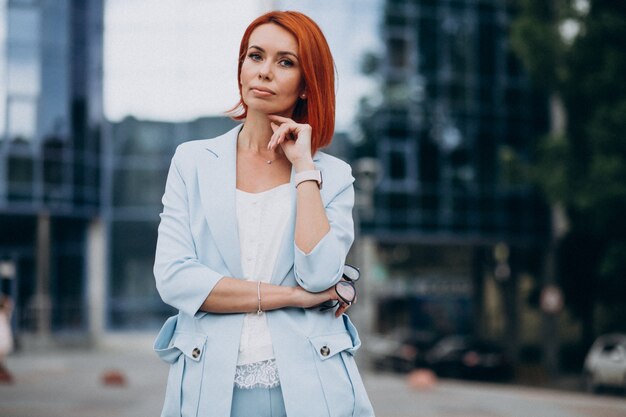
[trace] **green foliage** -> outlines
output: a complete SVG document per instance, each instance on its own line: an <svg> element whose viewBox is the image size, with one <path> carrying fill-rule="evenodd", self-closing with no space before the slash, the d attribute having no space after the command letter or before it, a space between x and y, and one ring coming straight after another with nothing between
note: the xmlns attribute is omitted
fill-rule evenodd
<svg viewBox="0 0 626 417"><path fill-rule="evenodd" d="M626 208L626 141L623 135L626 131L626 98L613 106L599 106L592 116L587 129L588 137L593 139L591 145L592 149L589 167L589 180L586 188L581 192L582 198L580 204L583 208L592 210L599 209L605 212L604 219L611 220L613 216L606 213L606 209L613 207L617 204L620 211ZM605 227L599 224L600 229Z"/></svg>
<svg viewBox="0 0 626 417"><path fill-rule="evenodd" d="M531 180L542 188L551 203L562 202L568 200L567 175L567 163L570 151L567 140L564 136L556 136L546 135L538 141L536 152L537 156L536 161L530 169Z"/></svg>
<svg viewBox="0 0 626 417"><path fill-rule="evenodd" d="M538 87L552 91L565 77L566 69L564 65L565 54L567 50L567 43L560 34L558 22L572 16L572 9L567 0L518 0L519 15L511 25L510 34L510 40L512 49L522 61Z"/></svg>
<svg viewBox="0 0 626 417"><path fill-rule="evenodd" d="M540 24L531 17L524 15L513 23L511 30L511 46L525 65L528 71L532 74L538 86L545 88L551 88L557 81L557 74L558 62L561 55L560 48L561 47L558 32L555 28L545 24Z"/></svg>
<svg viewBox="0 0 626 417"><path fill-rule="evenodd" d="M577 8L575 0L518 0L519 16L511 26L511 46L527 68L537 86L562 99L567 113L567 126L563 136L542 138L537 148L535 162L530 169L531 176L543 189L550 200L565 205L571 229L560 245L559 268L568 306L583 319L588 319L597 305L620 316L626 316L626 216L626 104L626 29L626 1L590 0L588 11ZM565 21L572 21L580 29L573 39L565 39L561 30ZM626 330L626 323L604 321L607 327L601 330Z"/></svg>
<svg viewBox="0 0 626 417"><path fill-rule="evenodd" d="M510 146L505 145L500 147L498 155L499 165L501 169L500 176L499 175L501 181L508 186L522 185L526 185L529 183L531 166L525 159L521 158L519 154Z"/></svg>

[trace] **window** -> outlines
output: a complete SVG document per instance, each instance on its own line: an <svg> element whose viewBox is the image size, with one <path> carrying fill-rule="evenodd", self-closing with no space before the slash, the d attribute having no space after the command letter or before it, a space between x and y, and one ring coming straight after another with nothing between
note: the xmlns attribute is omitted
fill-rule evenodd
<svg viewBox="0 0 626 417"><path fill-rule="evenodd" d="M28 98L9 98L8 105L8 123L7 130L9 139L16 141L31 141L35 135L36 123L36 103L34 99Z"/></svg>
<svg viewBox="0 0 626 417"><path fill-rule="evenodd" d="M36 44L40 38L40 26L41 28L39 9L33 5L33 7L11 7L11 4L8 9L8 33L9 42L13 42L21 44Z"/></svg>
<svg viewBox="0 0 626 417"><path fill-rule="evenodd" d="M416 141L409 137L406 140L400 141L387 138L382 141L380 145L379 153L383 167L384 176L380 186L381 190L388 192L402 192L409 193L414 192L418 182L417 173L417 168L414 163L417 161L416 152Z"/></svg>
<svg viewBox="0 0 626 417"><path fill-rule="evenodd" d="M20 141L32 141L36 133L37 111L37 99L40 89L40 68L38 44L40 37L40 17L38 9L31 7L21 7L28 4L22 2L18 3L12 2L11 7L8 8L6 50L7 110L6 130L9 139Z"/></svg>
<svg viewBox="0 0 626 417"><path fill-rule="evenodd" d="M428 17L422 17L417 25L418 29L418 37L420 57L419 63L421 71L426 73L433 72L438 68L438 33L436 20Z"/></svg>
<svg viewBox="0 0 626 417"><path fill-rule="evenodd" d="M407 40L400 38L390 38L389 41L389 47L390 61L392 66L399 69L404 69L408 64L408 59Z"/></svg>

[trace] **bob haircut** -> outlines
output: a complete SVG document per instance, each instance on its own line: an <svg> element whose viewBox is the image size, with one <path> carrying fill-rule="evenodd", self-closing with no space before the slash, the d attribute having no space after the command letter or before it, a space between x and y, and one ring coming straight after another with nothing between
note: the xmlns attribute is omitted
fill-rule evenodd
<svg viewBox="0 0 626 417"><path fill-rule="evenodd" d="M299 59L303 80L302 80L307 96L306 100L298 97L292 117L297 123L306 123L310 125L313 133L311 146L313 155L318 149L330 144L334 132L335 120L335 66L328 44L320 28L314 21L304 14L293 11L271 11L257 18L248 26L242 38L240 45L238 67L238 82L240 97L239 103L228 112L234 120L241 120L247 117L247 107L242 98L241 81L241 67L246 56L249 40L252 32L259 26L270 23L275 24L291 33L296 39L298 45Z"/></svg>

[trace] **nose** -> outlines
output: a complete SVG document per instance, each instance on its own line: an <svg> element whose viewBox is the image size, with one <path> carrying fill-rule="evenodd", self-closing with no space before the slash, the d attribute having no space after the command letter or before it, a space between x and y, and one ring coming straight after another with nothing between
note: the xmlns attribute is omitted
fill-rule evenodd
<svg viewBox="0 0 626 417"><path fill-rule="evenodd" d="M271 78L271 69L270 64L267 60L266 62L259 66L258 79L270 80Z"/></svg>

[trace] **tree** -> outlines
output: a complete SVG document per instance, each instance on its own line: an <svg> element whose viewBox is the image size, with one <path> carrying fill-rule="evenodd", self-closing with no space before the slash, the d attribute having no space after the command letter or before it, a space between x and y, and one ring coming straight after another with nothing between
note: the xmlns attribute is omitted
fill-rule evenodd
<svg viewBox="0 0 626 417"><path fill-rule="evenodd" d="M567 234L557 243L557 268L568 308L581 319L584 329L583 344L588 345L597 332L626 330L626 307L624 301L626 290L626 158L626 142L622 136L626 129L626 84L622 80L626 71L626 2L606 0L516 0L520 12L511 29L512 46L522 60L537 85L550 92L554 120L560 110L565 116L561 131L555 130L540 142L532 172L550 201L563 207L569 223ZM596 313L600 309L608 313L603 320L598 320Z"/></svg>

